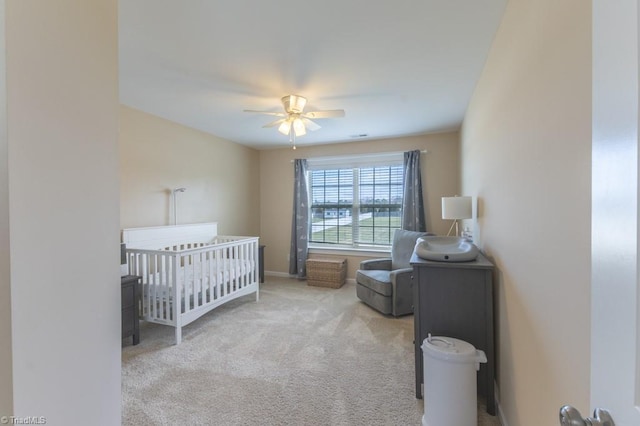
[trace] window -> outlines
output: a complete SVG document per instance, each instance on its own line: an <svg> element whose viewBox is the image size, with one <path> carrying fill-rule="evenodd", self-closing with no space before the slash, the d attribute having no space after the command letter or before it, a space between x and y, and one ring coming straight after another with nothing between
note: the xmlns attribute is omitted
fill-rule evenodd
<svg viewBox="0 0 640 426"><path fill-rule="evenodd" d="M384 157L367 160L366 156L353 161L346 159L339 161L319 163L310 160L309 182L311 202L310 211L311 225L309 242L313 244L331 245L351 247L376 246L391 246L394 231L401 228L401 220L403 189L403 174L402 157L385 155Z"/></svg>

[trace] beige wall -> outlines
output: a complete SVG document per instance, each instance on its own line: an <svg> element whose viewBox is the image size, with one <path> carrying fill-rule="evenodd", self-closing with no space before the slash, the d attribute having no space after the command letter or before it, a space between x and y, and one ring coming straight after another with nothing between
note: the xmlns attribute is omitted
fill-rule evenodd
<svg viewBox="0 0 640 426"><path fill-rule="evenodd" d="M11 303L13 379L13 410L16 417L43 416L50 425L78 424L115 425L121 422L121 331L120 322L119 251L118 120L117 0L61 0L53 2L21 0L6 2L6 61Z"/></svg>
<svg viewBox="0 0 640 426"><path fill-rule="evenodd" d="M122 105L120 111L121 223L122 228L173 224L171 189L185 187L187 191L178 194L178 223L218 222L218 233L225 235L259 235L259 155L257 151Z"/></svg>
<svg viewBox="0 0 640 426"><path fill-rule="evenodd" d="M497 265L497 303L498 383L501 408L510 426L558 425L558 409L565 404L573 404L584 414L589 413L590 317L590 244L591 76L591 3L578 0L521 0L508 2L505 15L465 118L461 137L462 183L463 193L479 197L480 207L476 240Z"/></svg>
<svg viewBox="0 0 640 426"><path fill-rule="evenodd" d="M342 155L354 155L366 153L408 151L416 149L429 151L421 156L421 162L428 230L440 234L446 234L451 223L441 220L440 197L458 194L459 190L459 134L455 132L401 138L358 142L343 144L318 145L309 147L299 146L296 151L288 148L260 151L260 190L261 208L260 212L261 234L261 243L266 245L265 254L265 270L269 272L288 273L292 207L293 175L292 159ZM364 257L346 256L348 260L348 278L354 278L357 265ZM380 257L378 254L367 257Z"/></svg>

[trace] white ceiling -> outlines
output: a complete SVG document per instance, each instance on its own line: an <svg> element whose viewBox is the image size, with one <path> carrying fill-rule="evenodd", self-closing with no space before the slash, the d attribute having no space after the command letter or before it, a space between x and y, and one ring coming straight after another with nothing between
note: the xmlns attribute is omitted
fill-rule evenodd
<svg viewBox="0 0 640 426"><path fill-rule="evenodd" d="M421 134L459 128L505 6L506 0L296 0L121 0L119 4L120 99L123 104L257 149L287 146L290 141L275 128L262 128L275 117L246 113L242 109L282 111L280 97L296 93L308 98L307 111L322 109L345 109L346 117L315 120L322 128L297 139L297 145L343 142Z"/></svg>

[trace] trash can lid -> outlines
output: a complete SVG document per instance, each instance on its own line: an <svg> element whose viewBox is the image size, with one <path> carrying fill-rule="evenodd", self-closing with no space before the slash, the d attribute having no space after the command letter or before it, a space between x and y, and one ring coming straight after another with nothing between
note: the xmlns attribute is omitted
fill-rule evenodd
<svg viewBox="0 0 640 426"><path fill-rule="evenodd" d="M421 346L424 354L439 359L455 362L487 362L486 357L483 351L476 350L474 346L467 342L459 339L441 336L431 336L430 333Z"/></svg>

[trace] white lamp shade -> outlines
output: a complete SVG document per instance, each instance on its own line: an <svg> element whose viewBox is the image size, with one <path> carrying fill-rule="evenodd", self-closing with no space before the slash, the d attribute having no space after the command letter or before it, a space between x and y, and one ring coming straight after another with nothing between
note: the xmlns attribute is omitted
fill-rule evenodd
<svg viewBox="0 0 640 426"><path fill-rule="evenodd" d="M295 134L297 137L306 135L306 130L304 124L301 119L297 118L293 120L293 127Z"/></svg>
<svg viewBox="0 0 640 426"><path fill-rule="evenodd" d="M442 219L450 219L455 220L472 218L472 197L468 196L462 196L458 197L442 197Z"/></svg>
<svg viewBox="0 0 640 426"><path fill-rule="evenodd" d="M289 135L291 128L291 122L288 120L281 123L278 129L279 132L285 135Z"/></svg>

